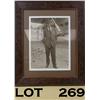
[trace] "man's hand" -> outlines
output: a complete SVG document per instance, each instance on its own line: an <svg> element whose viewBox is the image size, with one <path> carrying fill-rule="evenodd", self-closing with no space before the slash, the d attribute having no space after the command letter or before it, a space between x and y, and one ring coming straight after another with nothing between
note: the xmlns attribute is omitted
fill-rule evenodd
<svg viewBox="0 0 100 100"><path fill-rule="evenodd" d="M65 36L67 34L65 33L59 32L59 34L57 34L57 38L59 36Z"/></svg>
<svg viewBox="0 0 100 100"><path fill-rule="evenodd" d="M45 39L44 37L41 41L44 43L45 43Z"/></svg>

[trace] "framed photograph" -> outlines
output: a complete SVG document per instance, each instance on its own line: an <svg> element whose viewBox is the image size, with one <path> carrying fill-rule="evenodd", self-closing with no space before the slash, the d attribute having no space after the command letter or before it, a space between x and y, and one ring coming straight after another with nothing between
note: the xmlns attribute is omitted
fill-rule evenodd
<svg viewBox="0 0 100 100"><path fill-rule="evenodd" d="M84 76L85 70L85 39L84 18L84 0L83 2L77 1L16 1L15 4L15 81L16 79L15 84L17 86L37 86L50 85L48 86L57 85L84 85L85 81L85 74Z"/></svg>
<svg viewBox="0 0 100 100"><path fill-rule="evenodd" d="M29 16L29 33L27 29L26 31L25 29L26 32L25 32L29 42L29 71L62 71L67 70L65 71L71 70L71 40L70 42L71 37L70 28L71 30L70 23L70 16ZM29 34L29 37L28 35Z"/></svg>

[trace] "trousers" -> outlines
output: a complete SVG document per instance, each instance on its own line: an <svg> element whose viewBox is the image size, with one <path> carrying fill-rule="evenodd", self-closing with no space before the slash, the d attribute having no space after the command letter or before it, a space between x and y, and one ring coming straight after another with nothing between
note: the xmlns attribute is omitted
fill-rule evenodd
<svg viewBox="0 0 100 100"><path fill-rule="evenodd" d="M46 55L46 66L48 67L50 63L50 56L51 54L52 63L54 68L56 68L56 47L51 46L49 49L49 47L45 47Z"/></svg>

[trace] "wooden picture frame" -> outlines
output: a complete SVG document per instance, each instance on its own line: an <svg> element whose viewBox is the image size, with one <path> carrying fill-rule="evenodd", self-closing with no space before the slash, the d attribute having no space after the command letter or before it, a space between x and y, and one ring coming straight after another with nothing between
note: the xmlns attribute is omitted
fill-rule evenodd
<svg viewBox="0 0 100 100"><path fill-rule="evenodd" d="M84 85L85 83L85 22L84 24L85 17L84 17L85 15L84 1L15 1L15 85L18 86L49 86L68 85ZM45 14L43 11L48 11L48 12L52 10L51 14L55 11L60 12L66 14L68 10L69 11L74 11L75 19L74 17L76 33L75 38L76 36L75 41L72 42L71 47L72 47L71 50L72 56L71 54L72 67L71 71L50 72L37 72L39 71L30 72L27 67L24 60L25 52L24 53L25 45L24 27L25 21L25 11L28 11L26 10L34 11L38 11L42 12L40 15ZM74 21L70 22L73 23L73 22ZM36 14L35 12L34 15ZM59 14L60 16L60 13Z"/></svg>

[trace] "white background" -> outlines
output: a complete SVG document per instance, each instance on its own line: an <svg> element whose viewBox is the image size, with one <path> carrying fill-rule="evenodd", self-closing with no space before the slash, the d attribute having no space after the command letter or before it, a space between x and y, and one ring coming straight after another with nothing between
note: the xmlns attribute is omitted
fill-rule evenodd
<svg viewBox="0 0 100 100"><path fill-rule="evenodd" d="M0 0L0 100L14 100L14 57L15 59L14 50L14 33L15 35L14 28L14 0ZM86 60L86 67L85 65L86 71L86 100L97 100L100 98L99 94L100 96L100 0L86 0L86 26L85 24L86 30L86 56L85 54Z"/></svg>

